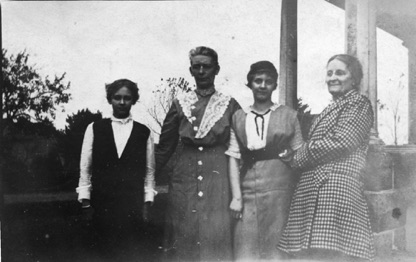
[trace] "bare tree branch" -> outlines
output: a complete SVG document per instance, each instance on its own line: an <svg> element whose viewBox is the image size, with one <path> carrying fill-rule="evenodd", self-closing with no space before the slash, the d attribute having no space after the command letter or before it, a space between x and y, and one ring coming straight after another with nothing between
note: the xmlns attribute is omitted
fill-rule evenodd
<svg viewBox="0 0 416 262"><path fill-rule="evenodd" d="M162 127L165 117L168 112L173 101L177 96L179 94L183 92L189 92L191 89L187 81L180 77L181 78L176 79L176 78L161 79L162 83L156 86L156 88L153 92L152 102L147 110L153 121L156 127L150 127L156 134L160 134L160 131Z"/></svg>

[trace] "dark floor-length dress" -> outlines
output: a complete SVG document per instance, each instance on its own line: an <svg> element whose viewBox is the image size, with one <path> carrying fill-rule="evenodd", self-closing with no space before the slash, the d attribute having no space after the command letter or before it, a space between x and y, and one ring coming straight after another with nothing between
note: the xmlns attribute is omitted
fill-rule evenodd
<svg viewBox="0 0 416 262"><path fill-rule="evenodd" d="M166 163L176 148L179 138L182 146L181 150L176 150L178 157L174 167L169 187L169 201L167 221L170 235L170 245L175 250L177 261L223 261L232 259L231 226L231 220L229 211L230 193L227 156L225 154L229 137L232 114L240 108L237 101L216 91L205 96L201 96L194 92L187 93L174 100L164 122L159 144L156 150L157 171Z"/></svg>

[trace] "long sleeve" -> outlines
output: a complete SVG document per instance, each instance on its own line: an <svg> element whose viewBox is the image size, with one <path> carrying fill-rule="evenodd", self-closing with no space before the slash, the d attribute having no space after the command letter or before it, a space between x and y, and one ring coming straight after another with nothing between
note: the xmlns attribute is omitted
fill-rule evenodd
<svg viewBox="0 0 416 262"><path fill-rule="evenodd" d="M157 172L161 170L166 164L175 150L179 140L179 119L178 112L175 105L175 101L174 101L164 121L160 137L158 146L157 146L155 155Z"/></svg>
<svg viewBox="0 0 416 262"><path fill-rule="evenodd" d="M368 139L368 135L373 122L373 114L370 102L366 99L361 99L359 100L348 103L341 111L337 122L332 131L328 130L328 133L323 136L322 139L312 140L304 144L296 153L292 165L294 168L305 169L313 168L317 166L346 156L355 150Z"/></svg>
<svg viewBox="0 0 416 262"><path fill-rule="evenodd" d="M92 169L92 155L94 135L93 132L93 127L92 129L93 124L90 124L87 128L85 132L82 147L81 153L80 168L80 175L78 187L75 189L78 194L78 200L80 203L82 199L90 199L90 195L92 187L91 183Z"/></svg>
<svg viewBox="0 0 416 262"><path fill-rule="evenodd" d="M145 194L145 198L144 201L147 202L152 202L154 201L154 197L157 193L157 191L155 191L155 153L154 142L153 133L151 132L147 141L146 160L146 170L145 185L144 190Z"/></svg>

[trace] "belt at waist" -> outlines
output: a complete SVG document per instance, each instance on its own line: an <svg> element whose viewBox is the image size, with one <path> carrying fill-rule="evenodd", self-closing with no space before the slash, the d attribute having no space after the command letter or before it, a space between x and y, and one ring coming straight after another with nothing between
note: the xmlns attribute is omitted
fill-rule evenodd
<svg viewBox="0 0 416 262"><path fill-rule="evenodd" d="M252 168L255 162L260 161L274 159L280 159L278 150L268 150L264 148L263 149L255 150L252 151L248 150L242 151L241 156L243 161L243 165L240 171L240 176L244 177L248 169Z"/></svg>

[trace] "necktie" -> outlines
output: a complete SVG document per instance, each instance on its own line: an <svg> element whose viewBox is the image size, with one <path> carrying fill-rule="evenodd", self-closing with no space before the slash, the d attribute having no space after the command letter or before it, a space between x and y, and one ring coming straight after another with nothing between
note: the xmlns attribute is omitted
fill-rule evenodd
<svg viewBox="0 0 416 262"><path fill-rule="evenodd" d="M261 133L261 138L263 141L264 129L264 115L268 114L271 110L272 109L268 109L265 113L261 114L257 113L253 111L251 111L251 112L256 115L255 116L254 120L256 125L256 129L258 136L260 136L259 127L257 121L258 118L262 120Z"/></svg>

